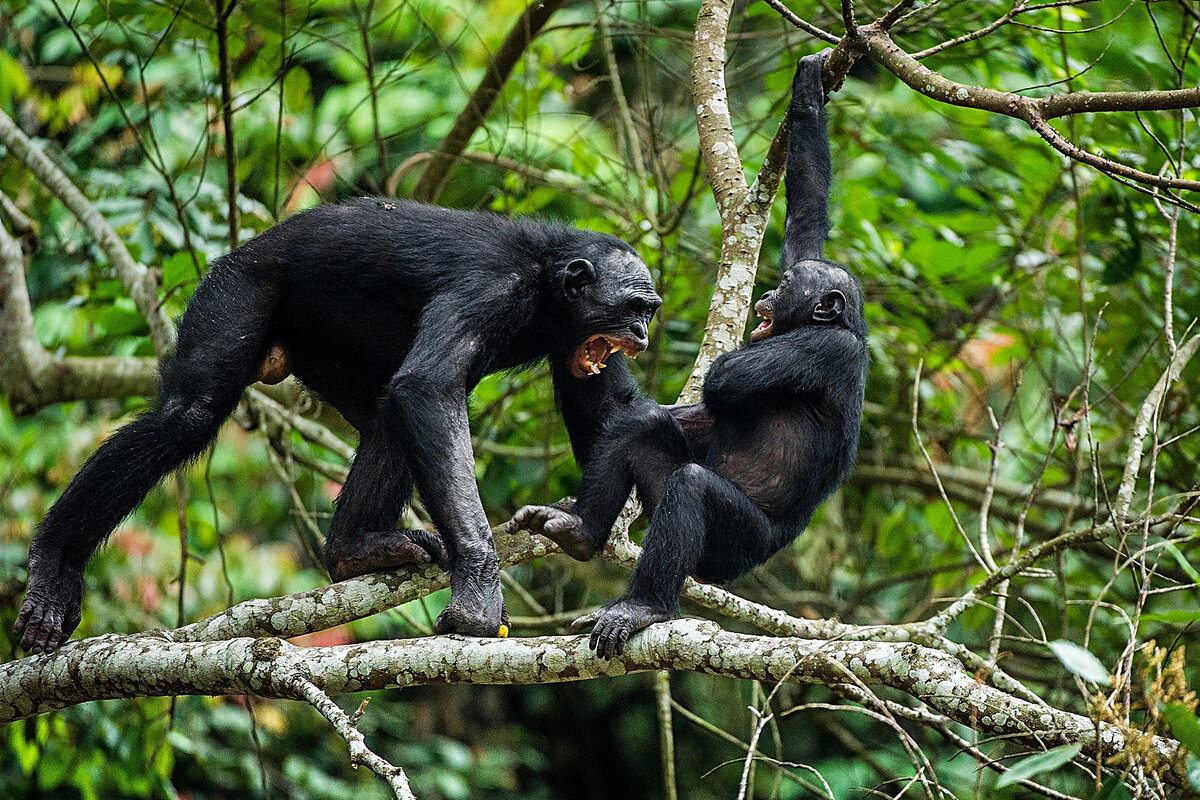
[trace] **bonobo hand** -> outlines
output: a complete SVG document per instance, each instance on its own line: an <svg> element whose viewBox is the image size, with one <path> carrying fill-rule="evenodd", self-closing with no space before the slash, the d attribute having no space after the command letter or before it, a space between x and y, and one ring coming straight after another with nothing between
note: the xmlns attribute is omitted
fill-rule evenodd
<svg viewBox="0 0 1200 800"><path fill-rule="evenodd" d="M556 506L527 505L517 511L506 525L506 531L510 533L520 530L542 535L558 544L564 552L579 561L589 561L600 549L584 532L582 519L569 510Z"/></svg>
<svg viewBox="0 0 1200 800"><path fill-rule="evenodd" d="M332 580L337 582L369 573L411 564L421 566L435 562L444 568L447 564L447 553L440 537L436 532L421 530L395 530L364 533L353 538L344 537L334 542L326 542L325 561Z"/></svg>
<svg viewBox="0 0 1200 800"><path fill-rule="evenodd" d="M31 568L28 589L13 629L14 636L20 637L20 647L34 654L52 653L69 638L81 621L82 574L74 571L58 575L51 579L40 579Z"/></svg>
<svg viewBox="0 0 1200 800"><path fill-rule="evenodd" d="M575 620L572 624L572 630L578 631L594 624L588 644L600 658L609 659L623 654L625 645L631 634L653 623L666 621L675 616L671 611L654 608L647 604L627 599L621 599L610 602L605 606Z"/></svg>

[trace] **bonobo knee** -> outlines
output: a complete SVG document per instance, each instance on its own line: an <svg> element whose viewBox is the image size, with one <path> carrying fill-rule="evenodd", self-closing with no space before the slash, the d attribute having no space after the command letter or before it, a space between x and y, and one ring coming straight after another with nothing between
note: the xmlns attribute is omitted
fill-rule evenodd
<svg viewBox="0 0 1200 800"><path fill-rule="evenodd" d="M668 479L663 494L670 494L678 498L685 497L698 502L706 491L711 481L712 473L700 464L693 462L682 465L674 471Z"/></svg>
<svg viewBox="0 0 1200 800"><path fill-rule="evenodd" d="M207 394L195 396L182 396L178 395L167 397L153 413L158 416L164 429L189 448L195 450L203 449L215 436L225 418L232 410L232 404L222 403L212 396Z"/></svg>
<svg viewBox="0 0 1200 800"><path fill-rule="evenodd" d="M412 408L414 401L425 399L431 401L451 396L450 386L443 376L423 369L402 369L393 376L388 384L385 401L391 411L397 411Z"/></svg>

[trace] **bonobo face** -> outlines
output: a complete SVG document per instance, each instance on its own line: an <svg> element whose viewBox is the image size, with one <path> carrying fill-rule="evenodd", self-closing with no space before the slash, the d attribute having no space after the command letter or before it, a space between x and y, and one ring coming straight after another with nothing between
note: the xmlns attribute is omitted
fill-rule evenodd
<svg viewBox="0 0 1200 800"><path fill-rule="evenodd" d="M562 268L560 273L574 347L568 357L571 372L577 379L599 374L609 356L620 350L633 359L648 346L648 327L654 314L661 305L661 300L655 292L648 268L637 255L628 250L601 243L592 246L584 255L570 259Z"/></svg>
<svg viewBox="0 0 1200 800"><path fill-rule="evenodd" d="M833 262L804 260L795 263L782 274L778 289L767 292L755 305L756 314L764 320L751 334L752 341L756 342L803 326L822 325L834 325L846 328L861 338L866 337L862 293L857 281L845 268Z"/></svg>

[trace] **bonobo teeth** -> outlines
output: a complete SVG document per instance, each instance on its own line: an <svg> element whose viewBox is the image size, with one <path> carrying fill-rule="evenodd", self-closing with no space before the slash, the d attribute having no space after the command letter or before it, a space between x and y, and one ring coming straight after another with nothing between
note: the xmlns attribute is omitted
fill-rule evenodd
<svg viewBox="0 0 1200 800"><path fill-rule="evenodd" d="M610 349L609 354L614 354L622 350L620 345L613 344Z"/></svg>

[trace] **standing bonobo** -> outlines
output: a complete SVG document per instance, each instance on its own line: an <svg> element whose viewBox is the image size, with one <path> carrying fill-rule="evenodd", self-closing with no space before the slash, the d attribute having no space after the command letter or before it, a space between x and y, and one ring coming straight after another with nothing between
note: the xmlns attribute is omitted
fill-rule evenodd
<svg viewBox="0 0 1200 800"><path fill-rule="evenodd" d="M520 510L509 524L546 535L576 559L587 560L602 548L633 485L651 520L627 596L575 621L576 628L594 623L590 644L603 658L620 655L631 632L678 615L680 591L688 574L710 582L728 582L769 558L803 532L816 508L842 481L855 461L868 360L862 293L857 281L844 266L823 259L831 169L824 116L823 53L803 58L796 73L788 116L789 142L786 177L787 213L779 287L763 296L755 308L764 321L751 335L751 345L718 358L705 378L702 404L661 407L644 398L629 404L611 422L587 464L573 510L531 505Z"/></svg>
<svg viewBox="0 0 1200 800"><path fill-rule="evenodd" d="M163 367L161 393L154 407L110 437L85 464L43 520L31 545L28 590L14 630L33 653L54 651L80 623L83 569L90 555L164 475L207 449L248 384L258 379L276 383L291 373L335 407L361 434L358 452L336 505L325 548L326 565L334 581L414 562L450 564L452 597L435 630L494 637L506 618L494 545L476 486L466 396L484 375L548 357L574 453L583 464L605 422L637 396L621 352L633 356L647 347L647 326L660 303L647 268L630 246L613 237L567 227L397 201L361 199L315 208L282 222L214 263L180 320L177 352ZM440 533L395 529L415 484Z"/></svg>

